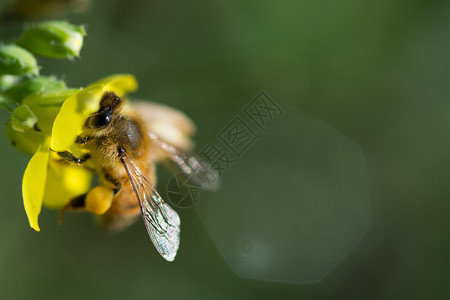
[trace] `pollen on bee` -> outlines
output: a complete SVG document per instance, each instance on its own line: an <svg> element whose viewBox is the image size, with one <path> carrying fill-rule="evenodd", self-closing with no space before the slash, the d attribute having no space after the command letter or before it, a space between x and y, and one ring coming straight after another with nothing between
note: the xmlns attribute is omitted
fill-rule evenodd
<svg viewBox="0 0 450 300"><path fill-rule="evenodd" d="M92 213L97 214L103 214L110 208L112 201L114 197L114 191L111 189L104 186L97 186L90 190L86 197L85 204L86 210Z"/></svg>

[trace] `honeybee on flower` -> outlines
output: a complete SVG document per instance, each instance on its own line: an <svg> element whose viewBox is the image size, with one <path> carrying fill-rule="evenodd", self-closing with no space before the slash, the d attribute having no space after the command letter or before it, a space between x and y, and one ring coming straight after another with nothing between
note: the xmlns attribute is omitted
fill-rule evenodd
<svg viewBox="0 0 450 300"><path fill-rule="evenodd" d="M145 102L131 104L125 95L137 89L137 81L132 75L118 74L104 78L84 88L74 89L66 88L65 83L53 77L37 76L37 64L32 60L31 66L11 73L11 66L2 66L0 60L0 70L8 70L0 77L0 105L11 110L11 116L6 125L8 139L15 148L32 156L25 171L22 184L23 202L30 226L39 232L38 217L43 206L60 210L60 220L67 211L86 211L97 215L102 225L111 229L122 229L136 221L141 214L148 234L159 253L168 261L173 261L178 250L180 238L180 220L178 214L164 201L155 188L156 180L155 169L158 162L168 160L204 188L215 188L218 174L202 161L188 154L192 149L191 138L196 129L192 121L179 111L162 105ZM40 52L49 53L44 40L38 43ZM50 51L52 55L64 56L63 47ZM64 29L75 30L79 39L81 30L77 27L63 25ZM21 55L22 51L16 52L6 49L6 55ZM13 77L27 72L34 75L17 79ZM98 177L99 185L91 187L92 177ZM33 43L21 40L33 50ZM7 89L1 82L11 82ZM78 53L82 40L76 44ZM35 32L40 33L48 27L41 28ZM76 53L71 50L68 57ZM30 41L35 42L35 34ZM15 104L9 98L17 100Z"/></svg>
<svg viewBox="0 0 450 300"><path fill-rule="evenodd" d="M98 215L102 224L108 228L120 229L134 222L141 214L149 235L160 254L168 261L174 260L179 245L180 221L177 213L163 200L154 187L156 179L155 172L155 163L164 159L170 159L184 172L191 176L206 188L214 186L218 175L204 163L194 157L184 154L191 149L190 137L195 128L192 122L181 112L156 104L139 104L141 115L127 101L123 94L133 91L138 85L132 75L114 75L101 80L83 89L37 93L25 98L20 106L13 111L11 119L7 124L7 130L10 141L17 149L30 153L35 151L25 171L23 182L23 197L25 209L32 228L39 231L38 218L42 204L54 208L59 208L62 214L67 210L84 210ZM93 175L98 175L101 183L97 187L90 188L90 182Z"/></svg>

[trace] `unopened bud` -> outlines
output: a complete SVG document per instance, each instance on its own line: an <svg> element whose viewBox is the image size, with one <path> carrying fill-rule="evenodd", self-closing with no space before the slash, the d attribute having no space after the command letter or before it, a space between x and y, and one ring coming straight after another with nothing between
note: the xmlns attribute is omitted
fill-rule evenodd
<svg viewBox="0 0 450 300"><path fill-rule="evenodd" d="M13 128L12 120L9 120L6 124L6 133L10 143L18 150L24 153L29 155L33 155L37 150L39 146L42 142L44 137L42 133L38 131L32 129L28 129L23 131L18 131Z"/></svg>
<svg viewBox="0 0 450 300"><path fill-rule="evenodd" d="M21 80L21 78L20 76L10 75L0 75L0 92L4 92L13 87Z"/></svg>
<svg viewBox="0 0 450 300"><path fill-rule="evenodd" d="M35 114L31 110L28 105L23 104L18 107L12 112L11 117L12 128L17 131L22 132L27 129L33 129L36 125L38 119L37 118Z"/></svg>
<svg viewBox="0 0 450 300"><path fill-rule="evenodd" d="M12 44L5 44L0 46L0 74L21 75L38 75L38 67L37 62L34 56L29 52L25 49L19 46Z"/></svg>
<svg viewBox="0 0 450 300"><path fill-rule="evenodd" d="M9 97L17 102L21 101L27 96L33 93L38 92L50 91L54 90L65 89L66 85L64 81L56 79L54 76L37 76L39 77L24 78L21 82L17 83L14 87L10 88L6 93Z"/></svg>
<svg viewBox="0 0 450 300"><path fill-rule="evenodd" d="M71 58L79 56L79 54L83 44L83 38L86 34L84 27L71 24L65 21L47 21L32 25L25 30L19 39L18 43L32 52L39 55L57 58Z"/></svg>

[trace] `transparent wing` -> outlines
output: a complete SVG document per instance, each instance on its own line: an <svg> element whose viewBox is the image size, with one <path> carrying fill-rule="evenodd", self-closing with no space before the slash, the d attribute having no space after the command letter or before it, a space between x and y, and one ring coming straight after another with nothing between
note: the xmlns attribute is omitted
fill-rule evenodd
<svg viewBox="0 0 450 300"><path fill-rule="evenodd" d="M175 165L179 170L193 180L198 184L205 189L212 190L216 190L219 185L219 175L217 171L213 169L209 164L203 161L199 158L195 156L188 156L162 140L155 134L149 131L148 135L152 139L153 143L159 147L165 154Z"/></svg>
<svg viewBox="0 0 450 300"><path fill-rule="evenodd" d="M140 205L143 219L149 236L157 250L166 261L174 261L179 246L180 238L180 219L178 215L169 205L164 202L160 196L133 161L125 155L121 159L129 178Z"/></svg>

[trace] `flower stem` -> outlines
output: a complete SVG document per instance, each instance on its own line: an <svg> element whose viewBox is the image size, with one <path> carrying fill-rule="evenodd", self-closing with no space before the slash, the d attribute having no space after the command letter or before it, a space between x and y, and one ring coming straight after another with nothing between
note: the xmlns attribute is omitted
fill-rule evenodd
<svg viewBox="0 0 450 300"><path fill-rule="evenodd" d="M1 108L9 112L11 112L15 109L16 105L16 104L12 102L5 97L1 94L0 95L0 108Z"/></svg>

